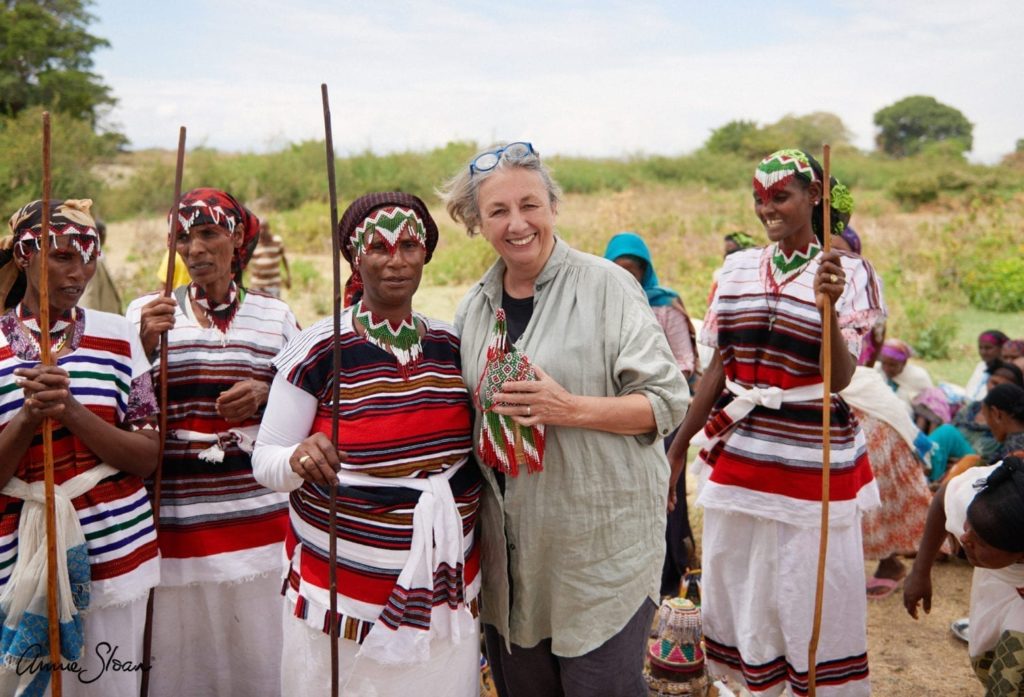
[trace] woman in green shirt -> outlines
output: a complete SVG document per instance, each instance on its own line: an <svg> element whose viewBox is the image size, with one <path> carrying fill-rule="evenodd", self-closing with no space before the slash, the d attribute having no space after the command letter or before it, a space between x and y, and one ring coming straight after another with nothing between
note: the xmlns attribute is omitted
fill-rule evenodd
<svg viewBox="0 0 1024 697"><path fill-rule="evenodd" d="M479 402L474 433L486 483L481 506L483 591L481 604L489 656L501 696L574 695L638 696L646 694L642 673L644 648L658 594L663 554L668 465L659 441L680 423L688 400L688 389L641 288L629 273L606 260L574 250L556 235L555 224L560 191L530 143L513 143L481 153L445 187L448 212L472 234L479 232L493 246L499 257L461 303L454 320L460 333L463 376Z"/></svg>

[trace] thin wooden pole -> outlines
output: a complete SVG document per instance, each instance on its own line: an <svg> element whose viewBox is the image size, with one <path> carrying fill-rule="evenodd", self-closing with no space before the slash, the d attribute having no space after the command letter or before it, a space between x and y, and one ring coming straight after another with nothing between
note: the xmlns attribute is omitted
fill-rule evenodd
<svg viewBox="0 0 1024 697"><path fill-rule="evenodd" d="M341 358L340 331L341 297L340 262L341 250L337 230L337 203L334 153L330 110L327 84L323 83L321 88L325 129L325 140L330 208L330 228L333 256L333 335L331 443L337 452L339 445L339 414ZM339 674L337 597L337 485L331 485L329 501L329 596L331 659L331 696L339 696Z"/></svg>
<svg viewBox="0 0 1024 697"><path fill-rule="evenodd" d="M44 471L45 516L47 557L47 603L49 650L52 671L51 694L55 697L62 697L62 684L60 640L60 620L58 606L57 567L58 554L55 503L55 485L52 422L50 417L44 417L42 424ZM42 146L43 174L41 212L39 312L40 346L40 362L46 366L54 365L55 357L51 354L50 329L49 275L48 271L50 230L49 212L51 196L51 127L49 111L42 114L43 139Z"/></svg>
<svg viewBox="0 0 1024 697"><path fill-rule="evenodd" d="M823 393L822 422L822 481L820 535L817 570L817 575L812 632L808 650L808 673L809 697L816 697L816 656L820 635L829 526L830 478L831 452L830 434L831 418L831 390L832 368L831 358L832 342L831 301L826 297L823 310L822 361ZM830 145L824 144L823 149L823 252L831 252L831 222Z"/></svg>
<svg viewBox="0 0 1024 697"><path fill-rule="evenodd" d="M167 428L168 389L167 385L168 333L165 329L160 339L158 381L159 385L159 413L158 417L159 437L159 445L157 465L153 477L154 483L151 505L154 518L154 528L159 539L161 498L162 492L162 468L165 451ZM186 127L181 125L179 132L173 199L167 244L168 251L167 264L164 286L164 297L170 297L173 291L173 281L176 263L175 231L177 220L177 210L181 195L186 137ZM140 697L147 697L149 688L151 651L152 647L154 599L155 588L151 588L148 595L143 640L143 669L140 688Z"/></svg>

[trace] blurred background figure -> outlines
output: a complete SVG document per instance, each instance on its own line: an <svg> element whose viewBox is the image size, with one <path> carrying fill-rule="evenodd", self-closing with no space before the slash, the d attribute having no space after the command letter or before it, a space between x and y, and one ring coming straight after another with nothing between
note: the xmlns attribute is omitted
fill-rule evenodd
<svg viewBox="0 0 1024 697"><path fill-rule="evenodd" d="M918 365L910 364L909 360L913 355L913 350L908 344L901 340L893 338L884 341L879 355L880 364L875 366L884 376L888 384L898 397L903 400L909 410L912 410L913 400L923 391L934 386L931 378L926 369Z"/></svg>
<svg viewBox="0 0 1024 697"><path fill-rule="evenodd" d="M280 236L272 234L270 222L262 219L258 242L248 266L249 278L248 287L253 290L261 291L275 297L280 297L282 284L286 288L291 288L291 274L286 255L283 241ZM285 273L282 278L282 265Z"/></svg>
<svg viewBox="0 0 1024 697"><path fill-rule="evenodd" d="M122 314L122 301L112 276L101 255L97 261L95 273L79 301L80 307L118 314ZM101 248L106 248L106 226L104 222L97 220L96 227L100 240Z"/></svg>
<svg viewBox="0 0 1024 697"><path fill-rule="evenodd" d="M980 359L967 383L965 390L967 399L971 401L980 401L985 397L987 390L987 383L993 372L995 362L1001 359L1002 348L1008 340L1008 336L999 330L987 330L978 335L978 351Z"/></svg>

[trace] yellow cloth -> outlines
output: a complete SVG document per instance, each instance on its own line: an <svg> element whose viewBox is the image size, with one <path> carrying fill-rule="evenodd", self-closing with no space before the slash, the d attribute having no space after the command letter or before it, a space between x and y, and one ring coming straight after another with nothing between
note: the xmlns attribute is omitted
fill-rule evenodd
<svg viewBox="0 0 1024 697"><path fill-rule="evenodd" d="M191 281L186 265L180 254L175 254L176 260L172 288L175 288L186 285ZM165 282L168 259L168 252L165 251L156 273L161 288Z"/></svg>

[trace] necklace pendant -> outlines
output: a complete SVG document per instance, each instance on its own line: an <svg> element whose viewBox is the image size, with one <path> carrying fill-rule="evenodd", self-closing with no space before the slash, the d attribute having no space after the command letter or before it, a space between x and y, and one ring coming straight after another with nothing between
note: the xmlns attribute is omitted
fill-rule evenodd
<svg viewBox="0 0 1024 697"><path fill-rule="evenodd" d="M768 329L770 333L773 329L776 318L774 313L773 313L769 315L768 328Z"/></svg>

